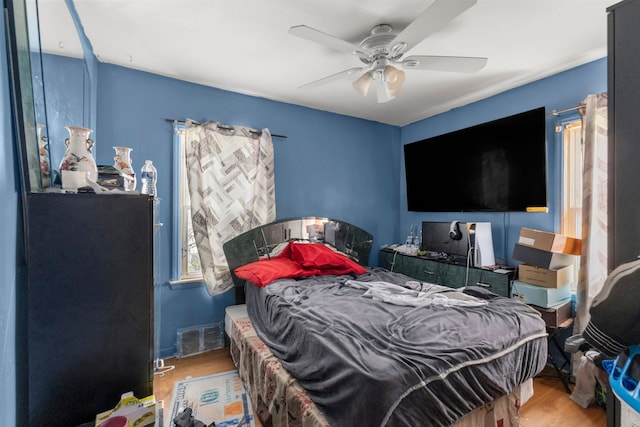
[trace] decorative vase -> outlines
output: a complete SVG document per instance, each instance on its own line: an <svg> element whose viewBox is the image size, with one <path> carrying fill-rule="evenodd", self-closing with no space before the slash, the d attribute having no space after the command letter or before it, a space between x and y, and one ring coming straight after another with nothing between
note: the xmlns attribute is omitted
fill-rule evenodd
<svg viewBox="0 0 640 427"><path fill-rule="evenodd" d="M37 133L39 153L40 164L42 184L43 188L46 188L50 186L50 175L49 158L49 154L48 141L46 136L42 135L42 129L46 126L42 124L37 124Z"/></svg>
<svg viewBox="0 0 640 427"><path fill-rule="evenodd" d="M113 147L116 153L114 157L114 168L118 170L124 179L124 191L134 191L136 187L136 177L132 167L131 158L131 154L132 148L126 147Z"/></svg>
<svg viewBox="0 0 640 427"><path fill-rule="evenodd" d="M69 133L69 137L65 139L65 144L67 148L60 165L60 169L62 178L62 185L63 189L76 189L87 185L87 179L96 182L98 176L96 164L91 152L94 142L89 136L92 130L86 128L71 126L65 126Z"/></svg>

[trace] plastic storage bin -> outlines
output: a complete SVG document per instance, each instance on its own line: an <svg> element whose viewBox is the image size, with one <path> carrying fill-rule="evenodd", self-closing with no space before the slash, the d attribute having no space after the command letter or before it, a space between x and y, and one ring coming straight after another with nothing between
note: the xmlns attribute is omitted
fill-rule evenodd
<svg viewBox="0 0 640 427"><path fill-rule="evenodd" d="M620 426L640 426L640 345L632 345L618 356L614 361L607 361L603 362L605 368L609 373L609 382L612 390L620 402Z"/></svg>

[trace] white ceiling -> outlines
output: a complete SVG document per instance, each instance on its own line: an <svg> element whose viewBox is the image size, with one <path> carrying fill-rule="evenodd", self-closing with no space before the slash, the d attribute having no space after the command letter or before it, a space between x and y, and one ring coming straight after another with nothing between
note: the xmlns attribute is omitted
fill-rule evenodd
<svg viewBox="0 0 640 427"><path fill-rule="evenodd" d="M356 57L289 34L289 27L304 24L357 45L376 24L387 23L399 32L432 4L430 0L73 0L86 34L99 61L241 93L400 126L452 109L606 56L606 8L618 0L482 0L419 43L404 55L444 55L489 57L486 67L474 74L413 70L406 70L406 80L400 94L391 102L378 104L374 92L363 98L352 88L350 79L339 80L314 89L299 89L302 85L341 71L363 65ZM81 57L81 48L63 0L38 0L42 51Z"/></svg>

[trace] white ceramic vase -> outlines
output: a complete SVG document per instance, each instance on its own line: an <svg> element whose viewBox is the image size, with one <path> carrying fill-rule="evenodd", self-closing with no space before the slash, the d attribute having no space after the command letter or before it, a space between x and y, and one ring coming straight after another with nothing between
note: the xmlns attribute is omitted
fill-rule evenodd
<svg viewBox="0 0 640 427"><path fill-rule="evenodd" d="M87 179L96 182L98 174L96 164L91 151L95 142L88 137L92 130L86 128L71 126L65 126L69 133L69 137L64 141L67 148L60 165L63 189L76 189L87 185Z"/></svg>
<svg viewBox="0 0 640 427"><path fill-rule="evenodd" d="M136 177L132 167L131 154L132 148L126 147L113 147L116 153L114 157L114 168L118 170L124 179L124 191L134 191L136 187Z"/></svg>

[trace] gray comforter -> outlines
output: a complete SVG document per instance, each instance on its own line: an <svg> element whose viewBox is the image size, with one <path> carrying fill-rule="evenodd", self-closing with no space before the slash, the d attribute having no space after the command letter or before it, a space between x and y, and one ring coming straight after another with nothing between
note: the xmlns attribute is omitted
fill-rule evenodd
<svg viewBox="0 0 640 427"><path fill-rule="evenodd" d="M282 279L262 288L247 284L246 295L248 312L257 333L283 365L302 385L333 427L348 426L448 426L473 410L510 391L540 371L546 363L547 345L544 323L536 311L516 300L499 297L481 288L468 287L464 293L439 286L420 284L405 276L382 269L372 269L362 276L327 276L307 278L302 280Z"/></svg>

